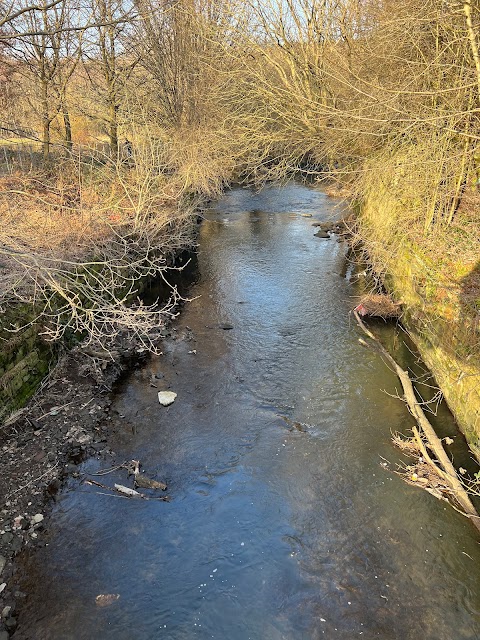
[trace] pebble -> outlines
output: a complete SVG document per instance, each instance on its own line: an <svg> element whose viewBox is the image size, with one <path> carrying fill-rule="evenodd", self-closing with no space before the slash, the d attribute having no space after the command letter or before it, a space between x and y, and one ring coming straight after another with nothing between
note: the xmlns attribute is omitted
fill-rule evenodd
<svg viewBox="0 0 480 640"><path fill-rule="evenodd" d="M40 514L37 514L33 516L31 520L32 524L37 524L43 521L44 519L44 515Z"/></svg>
<svg viewBox="0 0 480 640"><path fill-rule="evenodd" d="M171 405L175 400L177 396L177 394L173 392L169 391L160 391L162 392L158 392L158 400L161 405L166 407L167 406Z"/></svg>
<svg viewBox="0 0 480 640"><path fill-rule="evenodd" d="M0 575L1 575L6 564L6 559L4 556L0 555Z"/></svg>

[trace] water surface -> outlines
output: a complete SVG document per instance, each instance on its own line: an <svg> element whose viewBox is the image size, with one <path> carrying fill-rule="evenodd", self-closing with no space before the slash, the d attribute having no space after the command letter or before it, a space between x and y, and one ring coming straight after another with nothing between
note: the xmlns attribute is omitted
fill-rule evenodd
<svg viewBox="0 0 480 640"><path fill-rule="evenodd" d="M29 560L28 596L15 638L42 640L182 640L216 638L222 640L276 640L378 638L385 640L456 640L480 638L480 586L477 579L480 556L477 534L467 521L430 495L407 485L380 465L383 457L394 463L401 459L390 443L391 432L408 430L413 420L395 396L399 383L377 355L362 348L349 314L355 289L347 277L344 244L313 238L312 221L338 218L337 204L318 190L297 185L262 190L234 189L209 211L200 231L199 279L162 355L129 377L116 396L114 411L125 417L115 419L118 459L140 458L149 476L168 481L172 503L107 498L81 485L63 493L49 522L48 545ZM179 393L172 407L160 408L151 379L155 374L157 387ZM396 346L401 358L408 356L392 326L383 330L383 339ZM120 599L108 608L96 607L95 596L102 593L119 593ZM449 413L442 409L437 420L441 433L455 433ZM89 461L83 471L93 471L105 462ZM104 480L126 483L122 472Z"/></svg>

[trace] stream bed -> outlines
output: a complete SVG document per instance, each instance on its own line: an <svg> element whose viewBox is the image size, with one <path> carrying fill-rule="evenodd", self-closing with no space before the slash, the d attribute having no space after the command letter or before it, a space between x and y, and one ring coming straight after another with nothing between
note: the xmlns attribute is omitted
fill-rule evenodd
<svg viewBox="0 0 480 640"><path fill-rule="evenodd" d="M14 636L15 640L296 640L374 638L385 640L472 640L480 638L480 548L474 527L450 507L404 482L381 464L385 458L393 469L403 456L391 445L391 433L410 429L413 420L396 394L400 384L377 354L358 344L359 333L349 314L356 291L343 243L315 238L312 221L339 219L342 212L337 202L315 188L293 184L256 191L235 187L207 212L199 234L199 278L160 355L132 373L119 388L112 409L114 431L112 447L120 460L140 459L147 476L166 481L171 503L105 496L100 489L72 481L56 501L45 535L47 544L26 559L23 588L27 595ZM383 340L405 365L414 360L394 326L377 326ZM440 433L461 440L446 407L440 407L435 422ZM157 391L170 389L179 395L170 407L159 406ZM80 472L90 474L105 466L105 461L91 460L83 464ZM97 594L119 594L119 598L104 608L95 603ZM120 471L96 480L128 484L125 472Z"/></svg>

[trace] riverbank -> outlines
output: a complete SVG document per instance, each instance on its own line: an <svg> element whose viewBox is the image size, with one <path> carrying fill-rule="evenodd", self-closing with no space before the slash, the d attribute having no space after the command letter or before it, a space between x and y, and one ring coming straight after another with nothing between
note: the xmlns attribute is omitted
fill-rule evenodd
<svg viewBox="0 0 480 640"><path fill-rule="evenodd" d="M87 458L98 457L108 462L114 455L108 441L109 430L116 417L110 416L109 411L115 387L124 374L140 365L151 352L160 352L162 340L174 330L169 328L170 321L177 315L184 300L184 294L196 273L196 214L188 210L182 217L172 216L169 220L170 238L165 233L165 220L160 216L156 232L144 243L156 242L155 250L159 255L159 272L153 273L154 259L147 261L142 279L133 282L138 297L135 304L127 301L126 313L139 306L140 316L143 308L152 315L146 323L116 327L107 341L95 341L95 333L71 336L50 343L43 337L45 316L39 313L36 319L35 305L25 301L7 308L3 316L0 350L0 397L2 401L0 433L0 494L2 498L0 518L0 633L14 632L16 624L15 610L21 593L13 576L15 557L23 550L43 545L44 519L64 482L69 478L76 477L78 465ZM144 268L137 264L137 273Z"/></svg>
<svg viewBox="0 0 480 640"><path fill-rule="evenodd" d="M0 469L0 495L4 496L0 517L0 639L4 640L4 633L14 633L17 623L16 612L18 604L26 596L19 589L18 580L15 576L15 558L22 550L33 550L46 544L43 535L46 519L64 483L70 478L79 478L79 465L87 459L100 459L105 467L111 466L116 460L111 441L111 432L122 423L124 416L111 410L115 389L123 375L142 365L149 356L142 340L117 337L113 354L98 354L82 344L64 353L30 402L1 428ZM165 338L175 336L176 329L166 324L158 330L155 340L159 350Z"/></svg>
<svg viewBox="0 0 480 640"><path fill-rule="evenodd" d="M366 191L359 207L358 234L376 278L389 292L402 309L401 321L413 339L423 359L431 371L475 456L480 460L480 324L480 271L479 266L480 194L472 190L467 190L452 222L447 226L438 226L433 230L424 229L424 219L417 219L412 211L413 203L399 197L394 175L390 179L379 170Z"/></svg>
<svg viewBox="0 0 480 640"><path fill-rule="evenodd" d="M196 209L203 199L180 192L173 177L164 175L153 165L108 161L101 163L87 155L74 159L58 155L56 164L0 177L0 423L23 406L55 362L62 348L70 348L81 340L88 341L94 350L111 350L117 335L128 334L133 339L148 340L162 320L169 317L169 296L158 306L154 297L148 303L142 295L146 285L154 279L160 282L178 254L195 244ZM176 303L176 292L171 289L172 304Z"/></svg>

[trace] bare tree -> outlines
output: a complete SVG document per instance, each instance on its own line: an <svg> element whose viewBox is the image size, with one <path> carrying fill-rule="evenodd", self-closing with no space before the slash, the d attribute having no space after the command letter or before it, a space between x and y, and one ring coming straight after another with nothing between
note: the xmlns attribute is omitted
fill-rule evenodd
<svg viewBox="0 0 480 640"><path fill-rule="evenodd" d="M88 43L85 44L83 53L84 67L88 75L92 87L102 107L99 111L100 117L105 123L111 152L115 158L119 154L119 115L124 95L125 84L138 61L138 57L131 46L129 37L134 19L134 13L133 6L123 0L91 0L90 11L96 26L89 31Z"/></svg>
<svg viewBox="0 0 480 640"><path fill-rule="evenodd" d="M72 4L65 2L52 6L44 1L41 10L25 12L16 28L20 29L21 35L10 36L8 52L10 57L14 57L19 62L16 66L18 72L34 83L30 101L33 110L38 113L41 121L41 132L38 138L41 140L44 160L48 159L52 142L51 137L52 122L62 113L65 127L65 140L67 148L71 148L72 142L70 121L67 103L67 88L79 60L81 47L82 31L68 29L75 19L76 8ZM31 35L24 35L27 30Z"/></svg>

